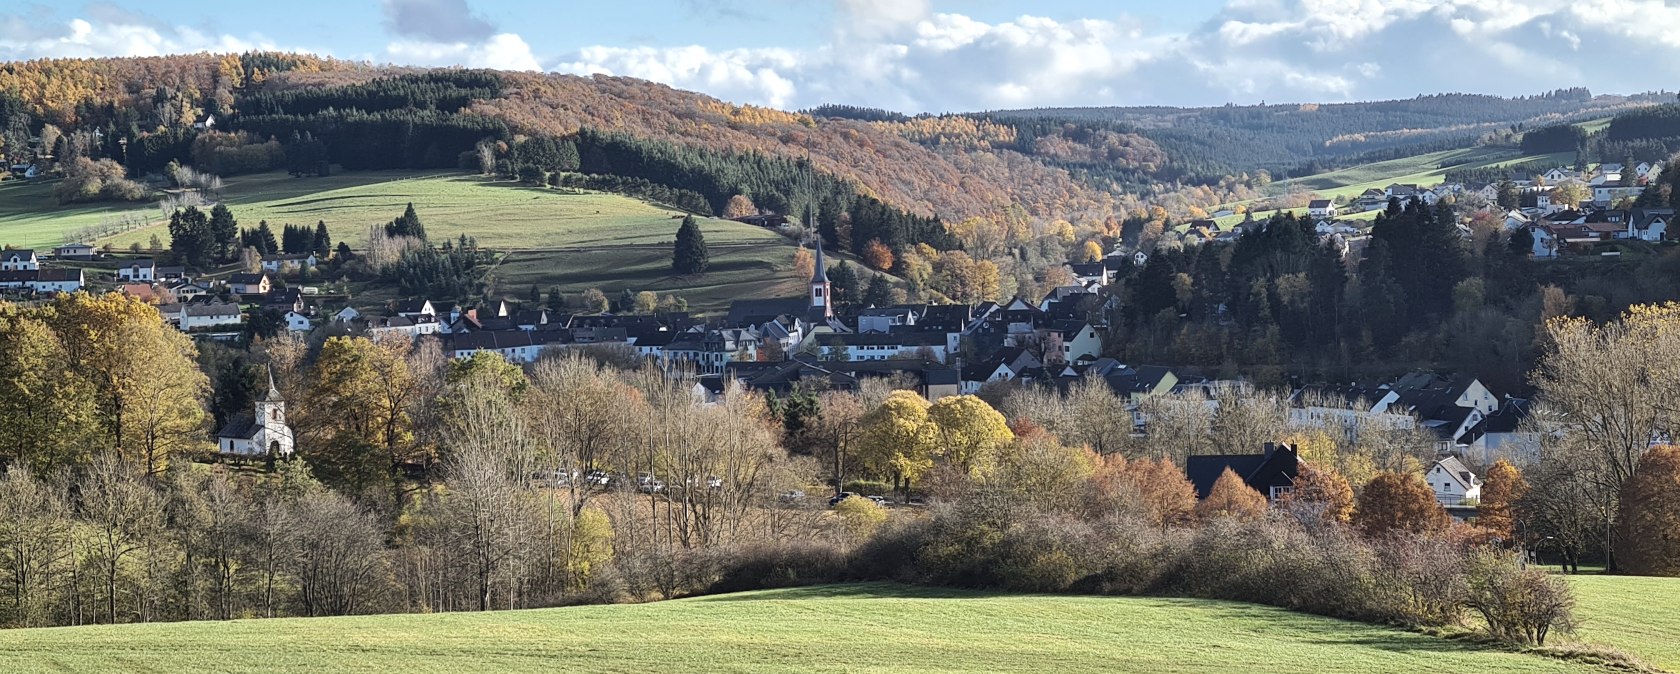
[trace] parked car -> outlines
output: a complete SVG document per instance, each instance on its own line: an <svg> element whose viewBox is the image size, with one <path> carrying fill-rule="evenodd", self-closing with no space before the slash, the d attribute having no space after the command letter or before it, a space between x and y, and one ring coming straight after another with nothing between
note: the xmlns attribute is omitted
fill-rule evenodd
<svg viewBox="0 0 1680 674"><path fill-rule="evenodd" d="M779 495L779 500L784 503L794 503L803 502L807 495L801 490L790 490Z"/></svg>
<svg viewBox="0 0 1680 674"><path fill-rule="evenodd" d="M585 474L584 479L587 484L591 484L603 486L609 485L611 481L611 476L606 472L599 470L592 470Z"/></svg>
<svg viewBox="0 0 1680 674"><path fill-rule="evenodd" d="M875 503L880 506L884 506L888 504L884 497L877 495L872 495L867 497L867 498Z"/></svg>
<svg viewBox="0 0 1680 674"><path fill-rule="evenodd" d="M665 483L650 474L644 473L637 477L637 490L646 493L654 493L663 492L665 488Z"/></svg>
<svg viewBox="0 0 1680 674"><path fill-rule="evenodd" d="M706 476L706 482L708 489L717 490L721 490L723 486L723 481L720 477L714 476Z"/></svg>
<svg viewBox="0 0 1680 674"><path fill-rule="evenodd" d="M840 502L850 498L859 496L855 493L851 492L841 492L841 493L829 499L828 504L831 507L838 505Z"/></svg>

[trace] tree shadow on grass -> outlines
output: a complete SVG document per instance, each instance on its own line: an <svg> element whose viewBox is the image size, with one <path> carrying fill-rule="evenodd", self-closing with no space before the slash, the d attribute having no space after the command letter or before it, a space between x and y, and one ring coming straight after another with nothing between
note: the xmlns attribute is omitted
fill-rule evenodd
<svg viewBox="0 0 1680 674"><path fill-rule="evenodd" d="M841 599L971 599L1004 596L1008 593L992 593L980 591L886 583L859 583L851 584L810 586L763 590L696 597L689 600L698 602Z"/></svg>

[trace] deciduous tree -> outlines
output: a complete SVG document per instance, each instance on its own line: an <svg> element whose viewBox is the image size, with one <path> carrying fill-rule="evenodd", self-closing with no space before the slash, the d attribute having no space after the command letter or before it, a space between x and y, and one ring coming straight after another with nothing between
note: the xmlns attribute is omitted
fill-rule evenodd
<svg viewBox="0 0 1680 674"><path fill-rule="evenodd" d="M1623 483L1617 518L1617 536L1616 551L1619 567L1624 572L1641 575L1680 576L1680 447L1666 445L1652 448L1641 458L1636 472Z"/></svg>
<svg viewBox="0 0 1680 674"><path fill-rule="evenodd" d="M1240 519L1256 519L1264 516L1268 506L1266 498L1250 486L1234 472L1227 468L1216 481L1209 491L1208 495L1197 504L1195 510L1197 516L1204 520L1220 517L1232 517Z"/></svg>
<svg viewBox="0 0 1680 674"><path fill-rule="evenodd" d="M1436 500L1433 492L1418 473L1403 473L1385 472L1372 479L1360 493L1351 523L1364 535L1375 538L1395 533L1427 533L1441 531L1450 522L1450 518Z"/></svg>

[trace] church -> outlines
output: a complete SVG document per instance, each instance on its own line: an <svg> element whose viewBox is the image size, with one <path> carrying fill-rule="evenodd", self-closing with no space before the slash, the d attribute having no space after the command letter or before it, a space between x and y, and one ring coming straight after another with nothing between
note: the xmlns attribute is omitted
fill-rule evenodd
<svg viewBox="0 0 1680 674"><path fill-rule="evenodd" d="M221 454L240 457L289 458L294 450L293 432L286 422L284 401L278 391L270 371L268 380L269 386L266 394L254 403L253 414L242 414L231 418L217 434L218 450Z"/></svg>
<svg viewBox="0 0 1680 674"><path fill-rule="evenodd" d="M835 314L831 294L832 290L825 265L821 236L815 242L814 270L805 296L796 298L752 300L737 300L731 303L725 324L733 326L756 326L772 322L781 317L796 318L816 328L832 332L850 332Z"/></svg>

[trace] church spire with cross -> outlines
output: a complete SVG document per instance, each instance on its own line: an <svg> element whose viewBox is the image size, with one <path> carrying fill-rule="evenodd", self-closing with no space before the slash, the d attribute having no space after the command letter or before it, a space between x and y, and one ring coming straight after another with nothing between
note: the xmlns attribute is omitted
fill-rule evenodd
<svg viewBox="0 0 1680 674"><path fill-rule="evenodd" d="M820 232L815 237L814 269L809 284L810 288L809 301L810 313L814 316L820 314L824 320L834 317L831 299L831 286L826 271L822 247L822 238ZM814 231L815 223L812 204L808 201L806 207L806 228Z"/></svg>

